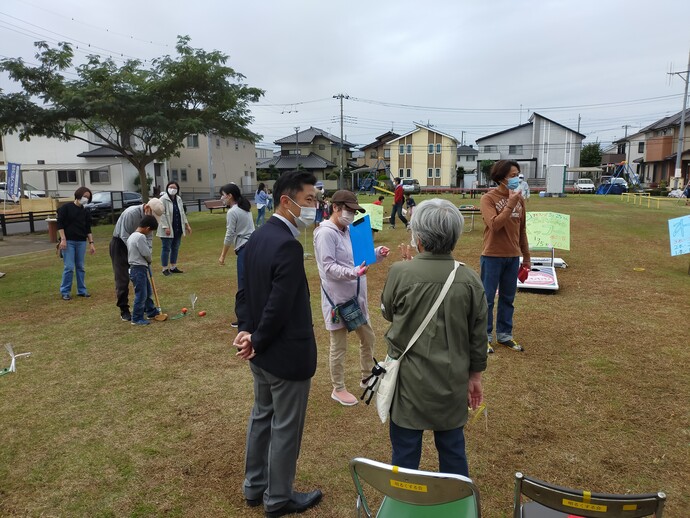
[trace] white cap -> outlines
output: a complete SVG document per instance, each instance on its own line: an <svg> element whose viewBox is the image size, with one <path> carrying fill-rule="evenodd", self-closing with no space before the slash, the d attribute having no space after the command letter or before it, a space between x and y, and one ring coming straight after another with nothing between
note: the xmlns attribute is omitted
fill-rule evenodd
<svg viewBox="0 0 690 518"><path fill-rule="evenodd" d="M520 173L518 176L518 178L523 179L524 179L524 174Z"/></svg>
<svg viewBox="0 0 690 518"><path fill-rule="evenodd" d="M164 206L161 200L157 198L151 198L146 205L150 208L152 215L156 218L159 223L161 218L165 210Z"/></svg>

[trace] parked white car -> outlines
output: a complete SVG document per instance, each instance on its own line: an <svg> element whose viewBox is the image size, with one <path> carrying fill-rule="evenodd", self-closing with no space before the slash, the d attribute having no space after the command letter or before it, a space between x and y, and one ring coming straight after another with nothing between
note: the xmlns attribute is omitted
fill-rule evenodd
<svg viewBox="0 0 690 518"><path fill-rule="evenodd" d="M574 187L574 191L580 193L594 193L596 188L594 184L591 179L587 178L580 178L575 182Z"/></svg>

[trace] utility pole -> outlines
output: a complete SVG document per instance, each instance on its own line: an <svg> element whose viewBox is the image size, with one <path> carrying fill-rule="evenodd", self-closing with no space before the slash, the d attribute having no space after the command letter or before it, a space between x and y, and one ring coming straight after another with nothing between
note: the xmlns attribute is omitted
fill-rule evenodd
<svg viewBox="0 0 690 518"><path fill-rule="evenodd" d="M625 133L624 139L625 141L626 151L625 156L626 154L626 167L629 162L629 158L630 150L631 143L627 141L627 137L628 129L631 126L627 124L622 126L623 129L624 127Z"/></svg>
<svg viewBox="0 0 690 518"><path fill-rule="evenodd" d="M580 127L581 117L579 113L578 116L578 121L577 132L580 133Z"/></svg>
<svg viewBox="0 0 690 518"><path fill-rule="evenodd" d="M465 131L463 131L465 130L461 131L461 145L464 145L464 137Z"/></svg>
<svg viewBox="0 0 690 518"><path fill-rule="evenodd" d="M687 106L688 90L688 84L690 80L690 53L689 51L688 64L686 71L670 73L672 75L678 75L685 82L685 86L683 100L683 108L681 114L680 124L678 138L678 142L676 158L674 178L674 190L679 188L678 182L682 175L682 156L684 140L685 118L685 114Z"/></svg>
<svg viewBox="0 0 690 518"><path fill-rule="evenodd" d="M344 172L344 141L343 118L343 99L349 99L349 96L341 93L332 97L340 99L340 161L339 189L342 189L344 184L343 178Z"/></svg>
<svg viewBox="0 0 690 518"><path fill-rule="evenodd" d="M299 147L298 139L298 135L300 127L298 126L294 126L295 132L295 138L296 138L295 142L296 146L295 150L296 160L296 169L299 169L299 161L300 155L298 145Z"/></svg>

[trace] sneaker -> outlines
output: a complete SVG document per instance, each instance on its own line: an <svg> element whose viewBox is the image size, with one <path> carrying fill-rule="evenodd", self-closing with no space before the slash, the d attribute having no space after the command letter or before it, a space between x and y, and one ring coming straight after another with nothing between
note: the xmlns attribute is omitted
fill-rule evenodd
<svg viewBox="0 0 690 518"><path fill-rule="evenodd" d="M165 268L162 272L163 275L166 276L172 275L171 274L170 270L166 269Z"/></svg>
<svg viewBox="0 0 690 518"><path fill-rule="evenodd" d="M498 344L505 346L515 351L520 352L524 352L524 348L515 341L515 340L512 339L504 342L499 341Z"/></svg>
<svg viewBox="0 0 690 518"><path fill-rule="evenodd" d="M88 293L84 293L82 294L78 294L79 298L80 297L88 298L92 296Z"/></svg>
<svg viewBox="0 0 690 518"><path fill-rule="evenodd" d="M121 314L121 320L124 321L131 321L131 319L132 317L130 312L128 311L122 311Z"/></svg>
<svg viewBox="0 0 690 518"><path fill-rule="evenodd" d="M234 322L232 322L231 325L232 328L238 328L238 322L236 321Z"/></svg>
<svg viewBox="0 0 690 518"><path fill-rule="evenodd" d="M331 397L334 400L345 406L355 406L358 402L357 398L346 390L344 389L339 391L333 390Z"/></svg>
<svg viewBox="0 0 690 518"><path fill-rule="evenodd" d="M150 325L150 322L146 320L139 320L141 321L132 320L131 323L133 325L143 326L146 325Z"/></svg>
<svg viewBox="0 0 690 518"><path fill-rule="evenodd" d="M171 269L170 268L170 273L179 274L185 273L183 271L176 267Z"/></svg>
<svg viewBox="0 0 690 518"><path fill-rule="evenodd" d="M62 295L62 300L69 301L73 298L68 294L66 295Z"/></svg>
<svg viewBox="0 0 690 518"><path fill-rule="evenodd" d="M495 352L493 347L492 346L491 342L488 342L488 346L487 350L488 354L493 354Z"/></svg>

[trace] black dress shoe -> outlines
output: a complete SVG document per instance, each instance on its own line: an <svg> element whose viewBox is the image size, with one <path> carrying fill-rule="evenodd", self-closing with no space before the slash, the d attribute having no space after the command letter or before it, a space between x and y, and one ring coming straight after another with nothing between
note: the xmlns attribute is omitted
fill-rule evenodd
<svg viewBox="0 0 690 518"><path fill-rule="evenodd" d="M250 507L257 507L263 504L263 498L253 499L246 498L246 504Z"/></svg>
<svg viewBox="0 0 690 518"><path fill-rule="evenodd" d="M301 513L312 507L316 506L320 501L323 495L319 489L308 493L302 493L294 492L293 497L289 502L279 509L272 511L266 511L265 516L271 518L283 516L289 514L294 514Z"/></svg>

